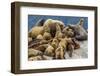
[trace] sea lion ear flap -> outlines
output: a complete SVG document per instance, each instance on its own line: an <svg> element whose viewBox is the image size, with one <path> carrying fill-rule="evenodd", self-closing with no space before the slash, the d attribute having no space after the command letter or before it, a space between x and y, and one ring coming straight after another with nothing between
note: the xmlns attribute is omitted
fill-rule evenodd
<svg viewBox="0 0 100 76"><path fill-rule="evenodd" d="M43 26L45 21L45 19L40 19L36 24L36 26Z"/></svg>
<svg viewBox="0 0 100 76"><path fill-rule="evenodd" d="M84 20L85 19L81 18L77 25L79 25L83 27L84 21Z"/></svg>

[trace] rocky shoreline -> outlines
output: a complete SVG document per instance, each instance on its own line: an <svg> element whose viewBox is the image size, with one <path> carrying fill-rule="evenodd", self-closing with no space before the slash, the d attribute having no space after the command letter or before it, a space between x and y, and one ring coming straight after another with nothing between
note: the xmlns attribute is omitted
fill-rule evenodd
<svg viewBox="0 0 100 76"><path fill-rule="evenodd" d="M40 22L44 20L39 20L39 22L29 31L28 36L28 59L29 61L42 60L47 60L64 59L72 59L83 58L87 58L88 56L88 47L87 43L88 45L87 35L88 35L86 31L83 27L83 21L85 20L81 19L80 20L77 24L73 25L74 24L70 24L66 26L65 26L63 22L59 21L60 20L47 19L46 21L42 22Z"/></svg>

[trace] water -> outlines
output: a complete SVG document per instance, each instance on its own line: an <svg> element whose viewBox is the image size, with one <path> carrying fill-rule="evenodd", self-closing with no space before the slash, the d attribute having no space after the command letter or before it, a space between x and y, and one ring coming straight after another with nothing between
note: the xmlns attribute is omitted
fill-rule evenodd
<svg viewBox="0 0 100 76"><path fill-rule="evenodd" d="M77 16L78 17L74 16L57 16L43 15L28 15L28 30L29 30L34 26L35 26L36 23L41 19L47 20L48 19L53 19L62 21L66 26L69 24L77 24L80 19L81 18L85 19L84 20L83 28L84 27L86 29L88 29L88 17L79 17Z"/></svg>

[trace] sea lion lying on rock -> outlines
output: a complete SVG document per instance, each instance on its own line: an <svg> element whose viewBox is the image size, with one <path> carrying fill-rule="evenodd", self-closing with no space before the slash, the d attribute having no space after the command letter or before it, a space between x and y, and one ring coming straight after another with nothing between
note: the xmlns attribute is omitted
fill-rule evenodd
<svg viewBox="0 0 100 76"><path fill-rule="evenodd" d="M39 50L44 53L46 49L49 45L47 44L42 44L44 45L40 45L34 48L34 49Z"/></svg>
<svg viewBox="0 0 100 76"><path fill-rule="evenodd" d="M39 46L39 45L48 44L49 41L45 40L36 39L32 41L33 42L28 43L28 48L33 48Z"/></svg>
<svg viewBox="0 0 100 76"><path fill-rule="evenodd" d="M44 53L45 55L50 56L54 56L54 49L50 44L46 49Z"/></svg>
<svg viewBox="0 0 100 76"><path fill-rule="evenodd" d="M43 40L43 36L41 34L37 36L36 39L38 39Z"/></svg>
<svg viewBox="0 0 100 76"><path fill-rule="evenodd" d="M39 56L35 56L29 57L29 59L27 60L32 61L43 60L42 56L38 55Z"/></svg>
<svg viewBox="0 0 100 76"><path fill-rule="evenodd" d="M70 29L71 28L74 32L75 34L75 38L80 41L85 40L87 40L88 36L87 32L86 31L83 27L84 20L83 19L79 19L81 20L75 25L71 24L68 25Z"/></svg>
<svg viewBox="0 0 100 76"><path fill-rule="evenodd" d="M65 52L63 47L59 46L58 47L55 51L55 55L54 59L65 59L64 54L65 56Z"/></svg>
<svg viewBox="0 0 100 76"><path fill-rule="evenodd" d="M43 27L44 31L50 33L53 38L55 37L57 31L61 31L64 27L65 26L63 22L59 21L60 20L47 19L44 24Z"/></svg>
<svg viewBox="0 0 100 76"><path fill-rule="evenodd" d="M42 36L44 32L43 27L45 20L44 19L40 19L35 25L36 26L32 25L34 26L29 30L28 37L32 37L34 39L37 37L37 39L40 38L42 38ZM40 36L38 37L36 36Z"/></svg>
<svg viewBox="0 0 100 76"><path fill-rule="evenodd" d="M28 48L28 55L29 57L33 56L42 55L43 53L41 51L33 49L34 48L30 48L29 50Z"/></svg>
<svg viewBox="0 0 100 76"><path fill-rule="evenodd" d="M35 26L29 31L28 36L33 38L34 39L39 35L43 35L44 31L43 32L43 27L41 26Z"/></svg>
<svg viewBox="0 0 100 76"><path fill-rule="evenodd" d="M63 29L64 30L62 32L66 35L64 36L70 37L74 37L74 31L67 26Z"/></svg>
<svg viewBox="0 0 100 76"><path fill-rule="evenodd" d="M50 40L52 38L50 33L46 32L43 34L43 39L48 40Z"/></svg>
<svg viewBox="0 0 100 76"><path fill-rule="evenodd" d="M59 41L55 38L54 38L51 43L51 46L55 49L58 47Z"/></svg>
<svg viewBox="0 0 100 76"><path fill-rule="evenodd" d="M60 38L59 46L65 49L66 51L66 45L69 43L67 41L69 40L66 38L62 38L61 40Z"/></svg>

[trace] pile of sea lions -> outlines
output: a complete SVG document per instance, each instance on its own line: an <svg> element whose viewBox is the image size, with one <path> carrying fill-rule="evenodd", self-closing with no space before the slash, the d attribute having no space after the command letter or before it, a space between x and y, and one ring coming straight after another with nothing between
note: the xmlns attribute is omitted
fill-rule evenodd
<svg viewBox="0 0 100 76"><path fill-rule="evenodd" d="M72 54L75 49L79 49L80 47L79 41L87 40L87 33L85 29L83 27L84 19L80 19L80 20L77 24L73 25L75 24L69 24L65 26L65 25L62 21L58 20L49 19L45 20L44 19L40 19L36 24L37 25L33 26L31 30L29 30L28 35L28 59L29 61L42 60L46 60L61 59L66 59L65 56L66 51L69 55L69 57L72 57Z"/></svg>

